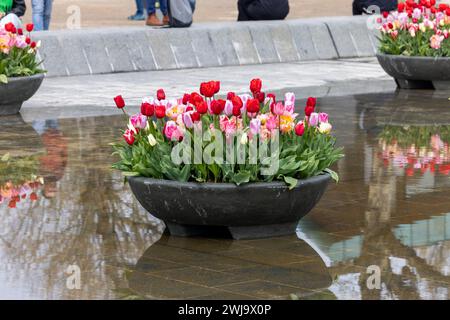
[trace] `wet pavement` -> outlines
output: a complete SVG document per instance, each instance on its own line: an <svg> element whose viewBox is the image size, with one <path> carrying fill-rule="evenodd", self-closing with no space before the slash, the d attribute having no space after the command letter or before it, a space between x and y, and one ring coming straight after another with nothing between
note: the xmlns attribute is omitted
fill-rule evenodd
<svg viewBox="0 0 450 320"><path fill-rule="evenodd" d="M239 241L199 238L176 238L164 234L164 224L146 213L133 197L121 174L110 169L113 160L108 143L119 139L123 121L122 115L63 119L42 119L25 122L21 116L0 117L0 298L51 299L151 299L169 298L214 299L450 299L450 93L412 91L368 95L319 99L320 110L329 113L340 145L345 147L346 157L335 166L341 177L340 184L331 185L319 204L307 217L300 221L296 235L269 239ZM81 274L81 289L70 289L71 266L79 267ZM370 271L379 268L381 275L380 289L373 288Z"/></svg>

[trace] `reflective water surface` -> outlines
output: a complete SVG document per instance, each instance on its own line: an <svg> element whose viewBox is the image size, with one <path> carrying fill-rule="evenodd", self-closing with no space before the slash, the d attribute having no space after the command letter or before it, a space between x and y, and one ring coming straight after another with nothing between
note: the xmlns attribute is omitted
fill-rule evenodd
<svg viewBox="0 0 450 320"><path fill-rule="evenodd" d="M450 271L450 93L416 92L319 99L321 111L330 113L340 145L345 147L346 156L335 168L341 176L340 184L331 185L318 206L299 224L296 236L244 241L197 238L176 238L164 234L164 224L145 212L135 200L120 173L109 169L112 159L109 143L119 138L123 122L122 116L38 120L26 122L19 116L0 117L0 298L51 299L158 299L162 298L229 299L259 299L264 298L299 299L449 299ZM72 272L80 268L80 289L73 288ZM371 277L373 270L381 272L379 287Z"/></svg>

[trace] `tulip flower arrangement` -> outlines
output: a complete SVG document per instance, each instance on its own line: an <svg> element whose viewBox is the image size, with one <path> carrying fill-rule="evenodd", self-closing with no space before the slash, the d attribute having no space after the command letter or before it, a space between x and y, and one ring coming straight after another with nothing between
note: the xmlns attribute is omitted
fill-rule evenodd
<svg viewBox="0 0 450 320"><path fill-rule="evenodd" d="M0 83L7 83L9 77L31 76L32 75L45 72L39 68L40 62L36 60L36 54L37 50L40 45L40 42L35 42L31 40L31 33L33 29L33 24L28 24L25 31L21 29L17 29L12 23L8 23L4 27L0 26Z"/></svg>
<svg viewBox="0 0 450 320"><path fill-rule="evenodd" d="M384 11L383 16L380 20L381 25L380 52L385 54L415 56L447 57L450 56L450 6L444 3L436 4L436 0L407 0L398 4L398 10L390 13Z"/></svg>
<svg viewBox="0 0 450 320"><path fill-rule="evenodd" d="M200 84L200 91L184 95L181 99L168 100L163 89L158 90L156 97L143 98L140 113L128 117L124 110L125 102L121 96L115 97L116 106L124 112L128 121L128 128L123 132L124 142L112 144L120 160L112 166L128 175L183 181L234 183L238 185L251 182L283 180L293 188L298 180L329 172L337 181L337 174L329 167L343 156L342 149L335 147L335 139L330 133L332 127L326 113L317 113L316 98L308 98L302 118L294 111L295 97L293 93L286 93L284 102L277 100L274 94L265 94L262 90L262 83L260 79L253 79L250 84L251 94L238 95L229 91L224 99L217 98L220 88L220 81L211 81ZM181 145L190 150L181 163L173 160L173 149ZM266 157L253 157L251 149L258 146L257 141L261 146L265 144L271 148ZM210 148L218 142L226 144L224 148ZM270 163L276 163L275 170L264 170ZM201 132L199 140L197 132Z"/></svg>
<svg viewBox="0 0 450 320"><path fill-rule="evenodd" d="M10 208L16 208L17 203L25 201L27 199L35 202L38 198L38 190L43 186L44 182L43 178L36 175L38 168L38 162L36 156L26 157L19 157L11 158L9 154L4 154L0 159L0 204L7 203Z"/></svg>
<svg viewBox="0 0 450 320"><path fill-rule="evenodd" d="M404 169L407 176L412 176L417 172L423 174L428 171L434 174L438 173L449 176L450 172L450 127L406 127L386 126L380 136L379 143L381 151L380 156L383 160L385 166L392 166Z"/></svg>

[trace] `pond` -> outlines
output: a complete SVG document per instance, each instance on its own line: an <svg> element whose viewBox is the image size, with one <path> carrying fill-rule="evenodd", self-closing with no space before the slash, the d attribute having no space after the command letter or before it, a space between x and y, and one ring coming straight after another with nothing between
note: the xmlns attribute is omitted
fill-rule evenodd
<svg viewBox="0 0 450 320"><path fill-rule="evenodd" d="M51 299L130 299L148 298L257 299L264 298L301 299L450 299L450 93L406 92L399 91L394 93L319 99L320 110L330 114L339 143L345 148L346 156L335 168L342 178L338 185L332 184L317 207L299 223L296 236L256 240L234 241L225 239L177 238L164 234L165 225L145 212L134 198L120 173L109 168L113 160L109 143L119 139L123 116L83 117L56 119L25 120L20 116L0 117L0 298ZM368 283L374 266L379 269L381 282L379 288L372 288ZM74 266L80 271L80 289L71 287L69 282Z"/></svg>

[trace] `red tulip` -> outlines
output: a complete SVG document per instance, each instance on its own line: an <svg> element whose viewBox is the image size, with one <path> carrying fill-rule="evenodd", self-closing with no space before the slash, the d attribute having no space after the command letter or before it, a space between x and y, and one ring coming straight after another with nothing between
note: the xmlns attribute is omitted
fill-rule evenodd
<svg viewBox="0 0 450 320"><path fill-rule="evenodd" d="M34 192L33 191L30 195L30 199L33 201L36 201L38 198L36 193Z"/></svg>
<svg viewBox="0 0 450 320"><path fill-rule="evenodd" d="M164 118L166 113L166 111L165 106L160 105L155 107L155 113L157 118L160 119Z"/></svg>
<svg viewBox="0 0 450 320"><path fill-rule="evenodd" d="M114 100L116 104L117 108L122 109L124 106L125 108L125 102L122 96L121 95L114 97Z"/></svg>
<svg viewBox="0 0 450 320"><path fill-rule="evenodd" d="M195 109L190 105L186 107L185 112L193 111Z"/></svg>
<svg viewBox="0 0 450 320"><path fill-rule="evenodd" d="M195 122L200 121L201 115L199 112L196 111L191 113L191 118L193 122Z"/></svg>
<svg viewBox="0 0 450 320"><path fill-rule="evenodd" d="M13 200L11 200L8 205L10 209L11 208L16 208L16 202Z"/></svg>
<svg viewBox="0 0 450 320"><path fill-rule="evenodd" d="M202 100L202 101L197 104L196 103L196 108L198 113L203 114L207 113L208 109L208 106L206 102Z"/></svg>
<svg viewBox="0 0 450 320"><path fill-rule="evenodd" d="M34 42L31 42L30 46L33 50L35 48L37 44L35 44L37 43L33 41Z"/></svg>
<svg viewBox="0 0 450 320"><path fill-rule="evenodd" d="M299 121L295 127L295 134L298 136L302 136L304 134L305 128L303 121Z"/></svg>
<svg viewBox="0 0 450 320"><path fill-rule="evenodd" d="M191 95L187 93L186 93L183 95L182 102L185 106L190 100L191 98Z"/></svg>
<svg viewBox="0 0 450 320"><path fill-rule="evenodd" d="M160 101L165 99L166 97L165 93L163 89L158 89L157 92L157 99L160 100Z"/></svg>
<svg viewBox="0 0 450 320"><path fill-rule="evenodd" d="M314 107L310 106L306 106L304 112L305 110L305 114L308 118L314 111Z"/></svg>
<svg viewBox="0 0 450 320"><path fill-rule="evenodd" d="M398 10L399 12L403 12L405 9L405 3L401 2L399 2L398 5Z"/></svg>
<svg viewBox="0 0 450 320"><path fill-rule="evenodd" d="M225 107L225 105L226 101L224 100L218 99L220 100L215 100L211 101L211 112L216 115L218 115L222 113Z"/></svg>
<svg viewBox="0 0 450 320"><path fill-rule="evenodd" d="M31 39L28 37L26 37L25 42L29 45L31 43Z"/></svg>
<svg viewBox="0 0 450 320"><path fill-rule="evenodd" d="M144 116L150 117L154 115L155 108L154 105L151 104L146 102L143 102L141 105L141 114L146 115Z"/></svg>
<svg viewBox="0 0 450 320"><path fill-rule="evenodd" d="M26 25L26 29L28 32L32 32L34 28L34 25L31 23L30 23Z"/></svg>
<svg viewBox="0 0 450 320"><path fill-rule="evenodd" d="M231 100L233 104L233 106L235 106L239 108L240 109L242 108L243 104L242 99L238 96L234 96Z"/></svg>
<svg viewBox="0 0 450 320"><path fill-rule="evenodd" d="M232 114L237 117L238 116L242 115L241 114L241 107L240 107L237 105L233 105Z"/></svg>
<svg viewBox="0 0 450 320"><path fill-rule="evenodd" d="M256 99L249 99L247 102L247 111L250 113L255 113L259 112L260 108L260 104L258 100Z"/></svg>
<svg viewBox="0 0 450 320"><path fill-rule="evenodd" d="M17 31L18 35L23 35L23 29L21 28L20 27Z"/></svg>
<svg viewBox="0 0 450 320"><path fill-rule="evenodd" d="M306 105L309 106L315 107L316 106L317 98L313 97L309 97L307 100L307 101Z"/></svg>
<svg viewBox="0 0 450 320"><path fill-rule="evenodd" d="M228 92L227 95L227 100L231 100L237 95L233 92Z"/></svg>
<svg viewBox="0 0 450 320"><path fill-rule="evenodd" d="M200 88L200 94L204 96L210 98L214 96L216 88L214 81L208 81L210 82L205 82L201 83Z"/></svg>
<svg viewBox="0 0 450 320"><path fill-rule="evenodd" d="M201 95L196 92L192 92L194 93L191 93L189 102L193 104L194 105L196 105L204 101Z"/></svg>
<svg viewBox="0 0 450 320"><path fill-rule="evenodd" d="M385 11L383 12L382 13L383 18L385 18L385 19L389 16L389 12Z"/></svg>
<svg viewBox="0 0 450 320"><path fill-rule="evenodd" d="M254 94L254 98L255 98L261 103L263 103L265 99L265 93L263 92L257 92Z"/></svg>
<svg viewBox="0 0 450 320"><path fill-rule="evenodd" d="M257 78L253 79L252 79L250 83L250 91L253 93L260 92L262 87L262 83L261 79Z"/></svg>
<svg viewBox="0 0 450 320"><path fill-rule="evenodd" d="M214 89L214 93L217 94L220 90L220 81L212 81Z"/></svg>
<svg viewBox="0 0 450 320"><path fill-rule="evenodd" d="M125 140L129 145L133 145L135 140L134 132L132 130L128 129L127 129L123 135L123 136Z"/></svg>

